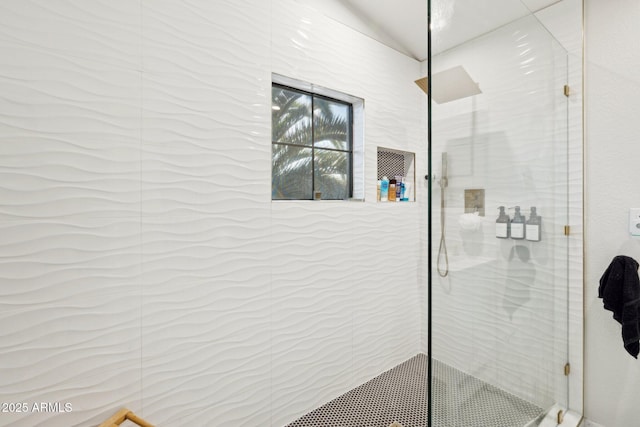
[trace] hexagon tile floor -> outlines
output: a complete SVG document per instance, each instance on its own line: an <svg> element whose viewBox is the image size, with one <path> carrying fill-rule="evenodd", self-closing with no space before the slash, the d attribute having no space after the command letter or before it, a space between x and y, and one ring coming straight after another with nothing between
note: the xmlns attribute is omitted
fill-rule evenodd
<svg viewBox="0 0 640 427"><path fill-rule="evenodd" d="M286 427L389 427L395 423L405 427L427 427L427 355L419 354L414 357L305 415ZM543 409L436 360L433 360L434 384L433 426L438 427L524 427L544 413Z"/></svg>

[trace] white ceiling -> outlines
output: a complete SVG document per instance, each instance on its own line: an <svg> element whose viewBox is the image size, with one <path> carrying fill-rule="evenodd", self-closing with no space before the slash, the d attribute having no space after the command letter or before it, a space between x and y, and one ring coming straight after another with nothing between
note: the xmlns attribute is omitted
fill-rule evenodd
<svg viewBox="0 0 640 427"><path fill-rule="evenodd" d="M427 59L426 23L427 19L426 0L316 0L316 7L332 9L328 14L379 41L420 61ZM536 12L562 0L432 0L432 17L433 27L432 48L435 53L443 51L481 35L533 12Z"/></svg>
<svg viewBox="0 0 640 427"><path fill-rule="evenodd" d="M351 11L360 16L380 33L376 39L416 59L426 59L427 0L338 0L346 5ZM379 37L386 34L386 38Z"/></svg>

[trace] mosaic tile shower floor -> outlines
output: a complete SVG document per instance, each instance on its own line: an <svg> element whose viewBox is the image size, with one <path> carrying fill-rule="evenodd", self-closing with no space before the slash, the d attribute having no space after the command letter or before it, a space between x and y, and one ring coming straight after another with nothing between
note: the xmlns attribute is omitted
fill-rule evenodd
<svg viewBox="0 0 640 427"><path fill-rule="evenodd" d="M427 357L423 354L419 354L414 357L305 415L286 427L388 427L394 422L398 422L404 427L427 427ZM435 401L433 406L435 427L524 427L545 412L541 408L438 361L433 361Z"/></svg>

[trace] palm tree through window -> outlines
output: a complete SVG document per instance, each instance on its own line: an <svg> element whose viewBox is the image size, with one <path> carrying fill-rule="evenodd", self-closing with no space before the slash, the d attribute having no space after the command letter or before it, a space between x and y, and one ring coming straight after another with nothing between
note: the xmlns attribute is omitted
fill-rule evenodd
<svg viewBox="0 0 640 427"><path fill-rule="evenodd" d="M352 195L352 169L353 145L352 141L353 111L352 105L346 102L274 83L272 87L272 200L287 200L314 199L314 192L319 192L322 199L337 200L349 199Z"/></svg>

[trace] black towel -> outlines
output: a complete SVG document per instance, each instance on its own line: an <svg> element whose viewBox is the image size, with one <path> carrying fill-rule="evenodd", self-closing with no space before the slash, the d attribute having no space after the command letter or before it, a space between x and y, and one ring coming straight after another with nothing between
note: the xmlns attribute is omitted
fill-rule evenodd
<svg viewBox="0 0 640 427"><path fill-rule="evenodd" d="M624 346L628 353L637 359L640 348L640 280L638 274L639 263L628 256L616 256L600 279L599 297L603 299L604 308L613 312L613 318L622 325L622 335Z"/></svg>

